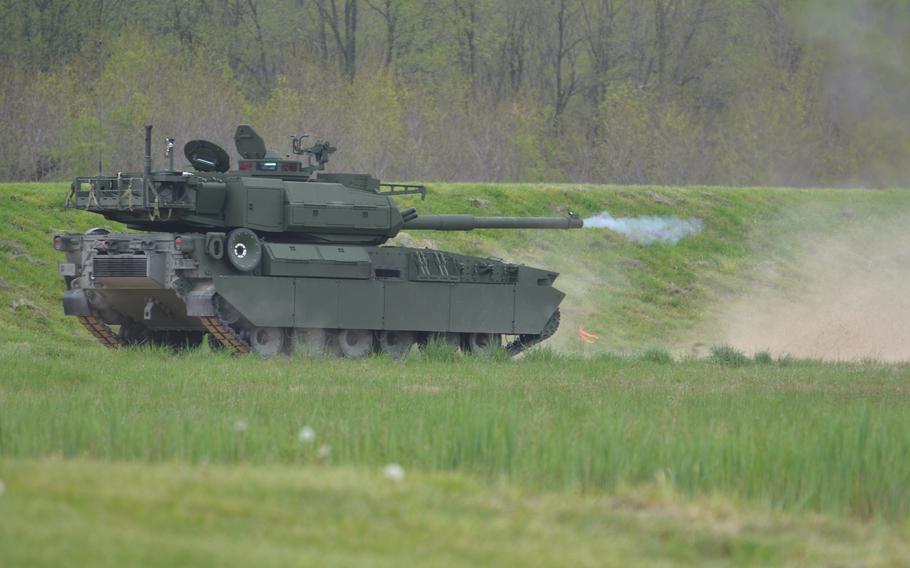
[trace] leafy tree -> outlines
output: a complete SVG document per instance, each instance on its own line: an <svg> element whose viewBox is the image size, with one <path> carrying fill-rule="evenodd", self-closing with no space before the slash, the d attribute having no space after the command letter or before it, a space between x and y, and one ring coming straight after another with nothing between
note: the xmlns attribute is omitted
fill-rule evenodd
<svg viewBox="0 0 910 568"><path fill-rule="evenodd" d="M390 179L573 180L582 182L831 185L907 185L910 181L906 158L910 149L910 70L910 6L878 0L220 0L8 0L0 8L0 179L59 179L104 168L122 170L141 166L141 125L153 121L159 133L184 139L211 138L228 147L236 122L254 122L274 147L301 130L338 141L333 167L373 171Z"/></svg>

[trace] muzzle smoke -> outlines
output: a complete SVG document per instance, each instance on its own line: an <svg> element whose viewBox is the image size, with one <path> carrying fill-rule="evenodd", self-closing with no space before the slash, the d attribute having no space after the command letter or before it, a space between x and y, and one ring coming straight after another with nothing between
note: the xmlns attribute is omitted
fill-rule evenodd
<svg viewBox="0 0 910 568"><path fill-rule="evenodd" d="M656 243L664 243L675 244L684 237L698 234L703 228L703 222L697 218L682 219L672 216L661 216L625 217L615 218L605 211L591 217L584 219L584 228L607 228L622 235L627 239L633 242L646 245Z"/></svg>

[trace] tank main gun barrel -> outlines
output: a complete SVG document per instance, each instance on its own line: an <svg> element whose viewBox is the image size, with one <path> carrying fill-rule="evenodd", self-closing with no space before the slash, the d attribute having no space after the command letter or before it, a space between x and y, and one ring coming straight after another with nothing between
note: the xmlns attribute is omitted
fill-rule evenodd
<svg viewBox="0 0 910 568"><path fill-rule="evenodd" d="M402 229L449 231L469 231L475 229L569 229L580 228L584 225L582 221L575 213L570 213L568 217L478 217L470 215L430 215L420 216L415 219L405 221Z"/></svg>

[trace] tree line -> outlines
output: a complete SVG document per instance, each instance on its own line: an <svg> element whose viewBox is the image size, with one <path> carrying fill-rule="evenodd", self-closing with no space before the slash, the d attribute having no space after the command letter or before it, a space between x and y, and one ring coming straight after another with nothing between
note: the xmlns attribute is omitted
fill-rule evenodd
<svg viewBox="0 0 910 568"><path fill-rule="evenodd" d="M878 0L165 0L6 0L0 10L0 172L2 180L48 180L141 167L142 124L154 123L159 137L210 138L232 151L231 135L237 123L252 123L275 149L285 151L289 135L303 132L332 141L339 149L330 165L334 170L367 171L386 179L745 185L909 185L910 144L910 4Z"/></svg>

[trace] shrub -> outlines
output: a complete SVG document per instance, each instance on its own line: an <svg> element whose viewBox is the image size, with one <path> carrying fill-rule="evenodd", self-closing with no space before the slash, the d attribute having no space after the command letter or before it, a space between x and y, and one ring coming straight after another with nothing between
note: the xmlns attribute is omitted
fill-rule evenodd
<svg viewBox="0 0 910 568"><path fill-rule="evenodd" d="M642 361L660 364L668 364L673 363L673 357L665 349L653 347L642 352L638 355L638 359Z"/></svg>
<svg viewBox="0 0 910 568"><path fill-rule="evenodd" d="M769 351L758 351L753 356L753 361L758 364L767 365L773 364L773 359Z"/></svg>
<svg viewBox="0 0 910 568"><path fill-rule="evenodd" d="M726 366L733 367L738 367L746 365L750 360L744 353L731 346L724 344L712 346L710 352L710 359L715 363Z"/></svg>

